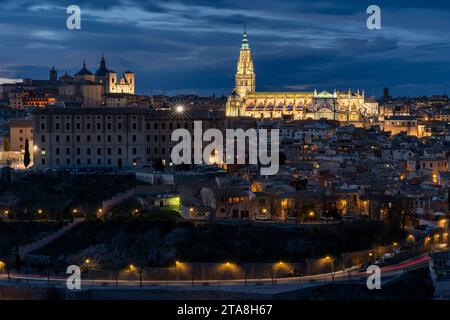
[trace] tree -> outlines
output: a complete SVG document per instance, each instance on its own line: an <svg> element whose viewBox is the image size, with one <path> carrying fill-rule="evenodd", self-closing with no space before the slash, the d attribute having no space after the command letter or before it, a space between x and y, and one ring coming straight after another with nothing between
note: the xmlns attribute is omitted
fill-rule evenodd
<svg viewBox="0 0 450 320"><path fill-rule="evenodd" d="M27 138L25 141L25 150L23 162L26 169L28 167L31 161L30 157L29 142Z"/></svg>
<svg viewBox="0 0 450 320"><path fill-rule="evenodd" d="M3 150L6 152L10 151L10 142L9 138L5 136L3 140Z"/></svg>

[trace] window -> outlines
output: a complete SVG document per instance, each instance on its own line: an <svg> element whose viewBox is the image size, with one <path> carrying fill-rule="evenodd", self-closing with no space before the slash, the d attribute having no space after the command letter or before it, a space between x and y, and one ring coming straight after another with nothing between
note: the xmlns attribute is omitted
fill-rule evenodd
<svg viewBox="0 0 450 320"><path fill-rule="evenodd" d="M60 140L60 139L59 135L56 135L55 138L56 142L59 142Z"/></svg>
<svg viewBox="0 0 450 320"><path fill-rule="evenodd" d="M101 136L99 135L97 135L97 142L101 142Z"/></svg>
<svg viewBox="0 0 450 320"><path fill-rule="evenodd" d="M117 124L118 130L121 130L122 128L122 123L120 122L118 123Z"/></svg>
<svg viewBox="0 0 450 320"><path fill-rule="evenodd" d="M136 135L133 135L132 138L132 142L136 142Z"/></svg>
<svg viewBox="0 0 450 320"><path fill-rule="evenodd" d="M91 128L91 124L90 123L86 123L86 130L90 130Z"/></svg>
<svg viewBox="0 0 450 320"><path fill-rule="evenodd" d="M66 137L66 142L69 143L70 143L70 137L68 134Z"/></svg>
<svg viewBox="0 0 450 320"><path fill-rule="evenodd" d="M97 130L101 130L101 123L97 123L96 126Z"/></svg>
<svg viewBox="0 0 450 320"><path fill-rule="evenodd" d="M81 138L78 134L76 137L76 142L80 142L81 140Z"/></svg>
<svg viewBox="0 0 450 320"><path fill-rule="evenodd" d="M66 123L66 130L70 130L70 123Z"/></svg>
<svg viewBox="0 0 450 320"><path fill-rule="evenodd" d="M112 140L111 135L108 135L107 138L107 142L111 142Z"/></svg>
<svg viewBox="0 0 450 320"><path fill-rule="evenodd" d="M134 147L132 150L132 154L135 155L137 154L137 149Z"/></svg>
<svg viewBox="0 0 450 320"><path fill-rule="evenodd" d="M158 137L156 134L154 137L154 141L157 142L158 141Z"/></svg>
<svg viewBox="0 0 450 320"><path fill-rule="evenodd" d="M60 151L60 149L58 148L55 149L55 154L58 155L59 155Z"/></svg>
<svg viewBox="0 0 450 320"><path fill-rule="evenodd" d="M60 124L58 123L55 124L55 129L58 130L60 129Z"/></svg>
<svg viewBox="0 0 450 320"><path fill-rule="evenodd" d="M107 129L110 130L111 130L112 126L112 124L111 123L107 123Z"/></svg>
<svg viewBox="0 0 450 320"><path fill-rule="evenodd" d="M91 137L89 134L86 138L88 143L92 142L91 141Z"/></svg>
<svg viewBox="0 0 450 320"><path fill-rule="evenodd" d="M81 124L80 123L76 123L76 129L79 130L81 129Z"/></svg>
<svg viewBox="0 0 450 320"><path fill-rule="evenodd" d="M117 139L118 137L118 141L119 143L122 142L122 136L120 135L118 135Z"/></svg>
<svg viewBox="0 0 450 320"><path fill-rule="evenodd" d="M42 135L41 138L41 142L44 143L45 143L45 135Z"/></svg>
<svg viewBox="0 0 450 320"><path fill-rule="evenodd" d="M137 129L137 125L134 121L132 124L132 129L135 130Z"/></svg>
<svg viewBox="0 0 450 320"><path fill-rule="evenodd" d="M122 154L122 150L123 149L119 148L118 148L117 152L118 150L118 155L121 155Z"/></svg>
<svg viewBox="0 0 450 320"><path fill-rule="evenodd" d="M70 148L66 148L66 155L70 155Z"/></svg>
<svg viewBox="0 0 450 320"><path fill-rule="evenodd" d="M41 160L41 164L44 165L45 165L46 162L44 158L42 159Z"/></svg>
<svg viewBox="0 0 450 320"><path fill-rule="evenodd" d="M101 148L97 148L97 155L101 155Z"/></svg>
<svg viewBox="0 0 450 320"><path fill-rule="evenodd" d="M87 148L86 151L87 155L90 155L91 153L91 148Z"/></svg>
<svg viewBox="0 0 450 320"><path fill-rule="evenodd" d="M154 129L157 130L158 128L158 123L154 123Z"/></svg>
<svg viewBox="0 0 450 320"><path fill-rule="evenodd" d="M150 135L147 135L146 137L146 141L149 142L150 142Z"/></svg>
<svg viewBox="0 0 450 320"><path fill-rule="evenodd" d="M45 130L45 123L43 122L41 122L41 130Z"/></svg>
<svg viewBox="0 0 450 320"><path fill-rule="evenodd" d="M77 148L76 150L76 154L79 155L80 155L81 151L80 148Z"/></svg>

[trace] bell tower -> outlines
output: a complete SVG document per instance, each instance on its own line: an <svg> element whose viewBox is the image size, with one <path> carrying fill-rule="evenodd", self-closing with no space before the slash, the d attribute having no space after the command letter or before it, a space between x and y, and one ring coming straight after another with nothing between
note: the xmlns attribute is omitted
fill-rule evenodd
<svg viewBox="0 0 450 320"><path fill-rule="evenodd" d="M241 98L245 98L248 92L255 92L255 76L253 64L251 54L250 48L248 42L246 31L244 31L242 41L237 68L235 76L235 91Z"/></svg>

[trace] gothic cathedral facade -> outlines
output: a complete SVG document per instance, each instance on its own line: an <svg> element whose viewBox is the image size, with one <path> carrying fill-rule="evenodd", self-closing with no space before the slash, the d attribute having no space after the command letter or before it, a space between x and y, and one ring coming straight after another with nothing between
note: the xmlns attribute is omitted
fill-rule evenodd
<svg viewBox="0 0 450 320"><path fill-rule="evenodd" d="M226 105L226 115L229 117L251 117L263 119L270 119L281 118L290 120L312 119L317 120L322 119L333 120L337 120L341 122L358 125L366 121L376 119L378 112L378 104L374 99L366 102L363 91L354 92L350 90L344 92L335 90L332 92L323 91L318 93L316 89L312 92L256 92L256 80L252 58L246 32L244 32L235 77L235 87L231 95L228 97Z"/></svg>

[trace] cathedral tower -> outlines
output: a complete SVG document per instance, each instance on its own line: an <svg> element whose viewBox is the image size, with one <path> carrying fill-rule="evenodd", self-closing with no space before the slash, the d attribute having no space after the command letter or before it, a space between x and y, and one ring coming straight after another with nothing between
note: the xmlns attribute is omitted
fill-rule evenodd
<svg viewBox="0 0 450 320"><path fill-rule="evenodd" d="M244 31L237 68L235 76L235 91L241 98L245 98L248 92L255 92L255 76L251 53L248 41L246 32Z"/></svg>

